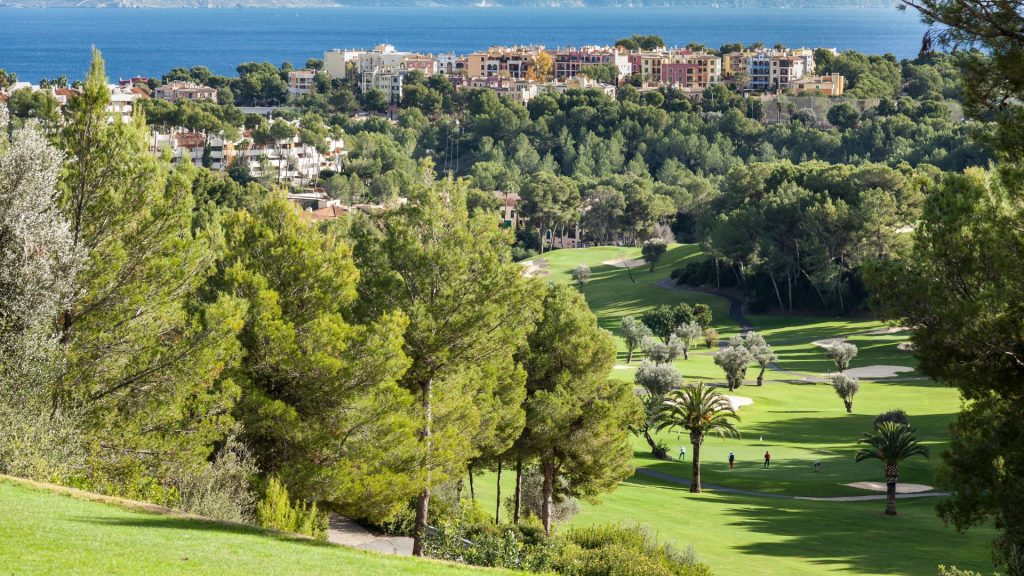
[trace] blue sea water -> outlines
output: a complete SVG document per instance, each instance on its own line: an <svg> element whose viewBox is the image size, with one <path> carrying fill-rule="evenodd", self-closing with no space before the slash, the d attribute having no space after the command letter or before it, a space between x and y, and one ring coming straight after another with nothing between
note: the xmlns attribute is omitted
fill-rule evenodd
<svg viewBox="0 0 1024 576"><path fill-rule="evenodd" d="M239 63L247 61L291 62L297 65L332 48L368 47L387 42L401 50L466 53L498 44L543 44L549 47L611 43L618 38L636 33L661 35L670 46L698 42L714 47L729 42L784 44L791 47L830 47L911 58L916 54L926 28L915 13L875 8L753 9L681 8L402 8L350 7L329 9L0 9L0 67L17 73L21 80L33 81L65 75L72 79L82 78L88 67L90 45L103 51L110 78L125 78L137 75L157 76L176 66L205 65L218 74L232 74Z"/></svg>

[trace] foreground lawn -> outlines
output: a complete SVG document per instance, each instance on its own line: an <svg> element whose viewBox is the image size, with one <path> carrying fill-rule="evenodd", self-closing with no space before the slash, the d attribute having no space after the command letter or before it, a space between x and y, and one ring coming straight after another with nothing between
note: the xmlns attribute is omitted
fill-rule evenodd
<svg viewBox="0 0 1024 576"><path fill-rule="evenodd" d="M440 576L466 576L483 573L500 575L514 572L462 567L438 562L386 556L305 540L297 540L251 528L130 510L116 506L83 500L0 479L0 574L7 575L208 575L287 575L392 576L417 575Z"/></svg>

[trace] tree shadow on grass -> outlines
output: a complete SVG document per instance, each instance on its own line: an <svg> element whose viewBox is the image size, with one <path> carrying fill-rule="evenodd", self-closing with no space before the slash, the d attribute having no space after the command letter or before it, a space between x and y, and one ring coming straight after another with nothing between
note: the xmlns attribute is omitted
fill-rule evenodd
<svg viewBox="0 0 1024 576"><path fill-rule="evenodd" d="M82 516L71 518L72 521L96 525L131 528L148 529L161 529L188 532L214 532L233 535L267 537L280 541L313 546L331 546L326 542L299 535L239 524L209 520L140 513L129 517L116 517Z"/></svg>
<svg viewBox="0 0 1024 576"><path fill-rule="evenodd" d="M734 544L724 540L721 545L740 554L776 558L800 558L824 572L844 572L856 574L884 574L912 576L934 575L938 564L952 564L986 573L991 572L988 541L996 534L985 527L962 536L943 526L934 513L935 499L900 500L897 506L899 515L893 518L884 516L884 501L856 502L819 502L777 499L722 493L689 494L687 488L673 485L654 478L634 477L623 484L651 491L671 491L686 499L687 513L697 517L721 517L724 527L706 526L706 530L748 532L748 543ZM651 517L649 523L655 527L660 519ZM694 520L705 524L715 520ZM750 562L763 561L751 557ZM722 515L723 507L730 508Z"/></svg>
<svg viewBox="0 0 1024 576"><path fill-rule="evenodd" d="M779 557L798 557L821 567L822 571L842 570L860 574L923 575L935 574L937 564L954 564L960 567L984 571L992 569L988 556L987 536L982 530L966 536L957 534L938 520L934 508L937 499L900 500L897 506L898 516L890 517L884 516L884 501L856 502L812 502L790 501L767 503L751 497L729 496L730 502L741 505L734 513L736 519L728 524L755 533L774 535L772 540L745 544L735 547L740 553Z"/></svg>

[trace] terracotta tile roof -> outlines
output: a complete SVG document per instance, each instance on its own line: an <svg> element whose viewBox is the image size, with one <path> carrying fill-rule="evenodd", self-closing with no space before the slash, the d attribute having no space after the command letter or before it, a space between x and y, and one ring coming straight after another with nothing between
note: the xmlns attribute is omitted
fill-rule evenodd
<svg viewBox="0 0 1024 576"><path fill-rule="evenodd" d="M308 219L312 221L325 221L335 219L349 212L348 207L336 206L329 206L312 211L303 212L303 215Z"/></svg>
<svg viewBox="0 0 1024 576"><path fill-rule="evenodd" d="M206 138L204 134L191 132L180 132L173 135L179 147L192 148L200 148L205 146Z"/></svg>

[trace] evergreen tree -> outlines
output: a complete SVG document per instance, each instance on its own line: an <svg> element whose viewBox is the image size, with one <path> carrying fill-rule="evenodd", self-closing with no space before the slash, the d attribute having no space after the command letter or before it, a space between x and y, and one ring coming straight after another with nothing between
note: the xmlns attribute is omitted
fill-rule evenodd
<svg viewBox="0 0 1024 576"><path fill-rule="evenodd" d="M522 388L522 373L516 371L513 356L536 317L537 302L535 285L521 276L521 267L511 261L511 233L498 227L493 217L481 213L470 217L466 205L467 186L461 181L446 180L433 187L417 191L404 207L379 214L355 228L357 263L364 275L360 288L360 305L369 318L390 312L402 312L408 319L403 348L411 364L400 383L416 395L419 406L420 446L418 466L423 482L417 499L414 553L421 556L432 488L449 479L462 477L469 462L485 449L498 454L519 435L521 405L515 402L517 387Z"/></svg>
<svg viewBox="0 0 1024 576"><path fill-rule="evenodd" d="M632 457L628 428L642 420L641 408L630 384L606 378L615 360L615 346L611 335L598 327L595 317L580 294L567 286L549 285L543 300L543 315L528 339L528 346L522 356L527 375L526 426L523 443L539 460L543 478L543 494L542 519L546 533L551 531L551 511L554 500L565 496L591 498L610 490L633 472L629 464Z"/></svg>
<svg viewBox="0 0 1024 576"><path fill-rule="evenodd" d="M226 374L241 387L241 396L234 412L243 425L243 438L258 458L264 473L276 475L298 496L306 500L336 502L350 515L379 522L388 519L417 492L415 419L412 414L413 397L397 383L409 364L402 348L406 319L400 312L385 314L361 325L353 321L358 277L348 245L333 228L323 232L301 220L297 207L278 195L249 212L239 211L226 216L222 226L227 248L211 287L241 297L248 306L240 338L246 354L239 366Z"/></svg>
<svg viewBox="0 0 1024 576"><path fill-rule="evenodd" d="M65 354L65 367L58 379L55 404L86 407L93 439L95 484L109 491L146 490L172 469L186 470L205 464L213 442L221 438L232 420L226 415L238 391L230 380L219 379L222 369L237 359L238 347L235 335L241 324L243 305L227 295L200 302L194 294L211 272L215 257L207 235L191 231L192 208L191 181L195 169L187 165L175 171L149 153L147 133L141 117L126 123L111 118L106 109L110 98L100 53L96 52L82 94L70 100L68 119L59 139L68 159L60 183L60 204L69 222L73 250L88 252L87 261L76 280L79 289L58 320L59 338Z"/></svg>

